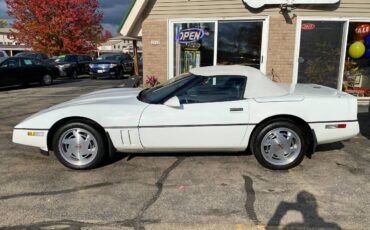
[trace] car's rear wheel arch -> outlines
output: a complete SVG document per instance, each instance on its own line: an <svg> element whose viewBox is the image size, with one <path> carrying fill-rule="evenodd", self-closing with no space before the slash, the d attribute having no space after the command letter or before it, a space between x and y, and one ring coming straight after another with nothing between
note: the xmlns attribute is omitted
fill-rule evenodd
<svg viewBox="0 0 370 230"><path fill-rule="evenodd" d="M248 147L250 146L256 136L256 134L259 130L267 125L272 123L275 122L284 121L289 122L295 125L296 125L303 130L307 139L308 137L309 148L310 152L307 153L308 156L310 156L314 153L310 150L315 147L316 144L315 141L316 139L315 134L311 129L308 123L302 119L296 116L290 115L278 115L276 116L268 117L258 124L253 130L249 138L249 142Z"/></svg>
<svg viewBox="0 0 370 230"><path fill-rule="evenodd" d="M77 122L89 125L95 128L103 138L105 146L108 147L110 142L108 135L106 134L104 129L101 125L94 121L90 119L82 117L69 117L61 120L55 123L51 128L48 133L47 144L48 144L48 148L49 150L53 150L53 140L54 136L58 130L59 129L65 125L70 123Z"/></svg>

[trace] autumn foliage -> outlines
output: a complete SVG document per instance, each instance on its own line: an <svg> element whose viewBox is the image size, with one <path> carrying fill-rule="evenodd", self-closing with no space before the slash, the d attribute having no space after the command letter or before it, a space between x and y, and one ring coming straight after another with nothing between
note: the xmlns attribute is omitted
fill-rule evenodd
<svg viewBox="0 0 370 230"><path fill-rule="evenodd" d="M102 13L98 11L98 0L5 0L8 7L8 14L15 18L13 25L14 30L13 35L16 40L31 47L36 51L46 52L50 55L56 55L68 53L86 53L95 50L98 44L104 41L109 34L103 29L100 23L102 18Z"/></svg>

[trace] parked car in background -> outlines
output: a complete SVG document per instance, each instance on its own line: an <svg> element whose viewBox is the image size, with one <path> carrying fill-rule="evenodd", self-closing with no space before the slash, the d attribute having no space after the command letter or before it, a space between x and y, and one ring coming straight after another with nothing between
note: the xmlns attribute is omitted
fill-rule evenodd
<svg viewBox="0 0 370 230"><path fill-rule="evenodd" d="M55 66L59 69L60 77L63 77L76 78L80 75L87 74L89 74L89 65L92 61L91 57L87 55L73 54L66 54L68 55L63 55L56 58L54 62Z"/></svg>
<svg viewBox="0 0 370 230"><path fill-rule="evenodd" d="M14 56L17 57L21 57L37 59L46 61L47 60L49 59L48 55L46 53L38 52L20 52L22 53L18 53Z"/></svg>
<svg viewBox="0 0 370 230"><path fill-rule="evenodd" d="M8 57L8 55L5 51L1 51L0 49L0 62L4 60Z"/></svg>
<svg viewBox="0 0 370 230"><path fill-rule="evenodd" d="M193 69L187 74L170 79L168 82L150 89L115 88L91 93L45 110L23 121L14 128L13 142L26 145L38 147L45 151L53 150L62 164L73 169L86 169L98 166L107 154L115 150L131 153L136 152L173 152L220 151L231 152L244 151L249 147L259 162L267 168L278 170L289 169L300 164L304 157L313 153L317 144L327 144L349 139L359 134L359 124L357 120L357 98L341 91L314 84L303 84L283 85L272 81L258 69L242 66L213 66Z"/></svg>
<svg viewBox="0 0 370 230"><path fill-rule="evenodd" d="M95 79L99 77L107 76L117 78L123 77L123 74L127 73L131 74L134 70L134 66L132 57L128 54L120 53L112 53L110 54L104 54L97 58L97 60L91 63L90 66L90 75L91 79Z"/></svg>
<svg viewBox="0 0 370 230"><path fill-rule="evenodd" d="M43 85L51 85L54 78L58 77L58 69L52 65L49 64L41 60L33 58L21 57L10 57L0 63L0 87L20 84L25 85L32 83L40 83Z"/></svg>

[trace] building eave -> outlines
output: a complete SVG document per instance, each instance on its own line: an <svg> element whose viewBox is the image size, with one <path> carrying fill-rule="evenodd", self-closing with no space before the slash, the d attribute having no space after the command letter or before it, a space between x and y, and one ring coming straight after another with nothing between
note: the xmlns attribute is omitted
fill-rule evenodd
<svg viewBox="0 0 370 230"><path fill-rule="evenodd" d="M124 17L119 28L119 34L123 35L124 36L136 37L141 35L140 32L136 34L133 34L133 31L141 31L141 23L140 19L141 15L145 8L148 2L148 0L133 0L126 15Z"/></svg>

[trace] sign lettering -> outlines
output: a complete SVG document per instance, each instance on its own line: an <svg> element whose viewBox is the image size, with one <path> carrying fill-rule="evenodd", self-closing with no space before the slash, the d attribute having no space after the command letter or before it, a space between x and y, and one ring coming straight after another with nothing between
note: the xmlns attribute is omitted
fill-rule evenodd
<svg viewBox="0 0 370 230"><path fill-rule="evenodd" d="M194 43L198 41L204 37L206 33L205 32L203 29L195 28L191 28L187 29L181 30L176 39L179 44L187 44Z"/></svg>

